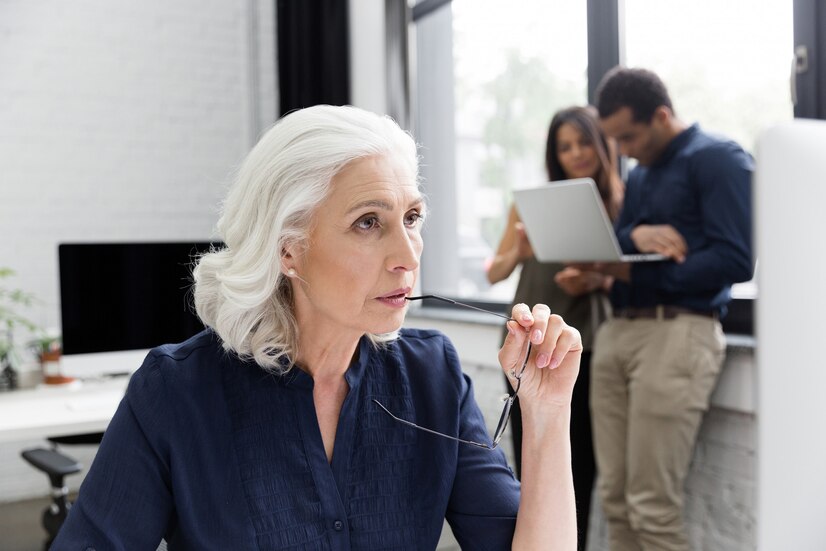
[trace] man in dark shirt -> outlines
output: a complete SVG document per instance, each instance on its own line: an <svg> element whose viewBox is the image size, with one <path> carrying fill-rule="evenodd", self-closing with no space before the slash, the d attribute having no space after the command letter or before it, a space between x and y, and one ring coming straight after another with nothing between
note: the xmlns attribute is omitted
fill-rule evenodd
<svg viewBox="0 0 826 551"><path fill-rule="evenodd" d="M732 283L750 280L753 272L751 228L751 190L752 158L736 143L706 134L696 125L688 126L676 117L666 88L657 75L642 69L615 68L604 77L597 90L597 106L604 132L615 139L621 153L638 161L628 178L624 205L615 230L624 253L662 253L669 261L602 265L601 270L616 277L612 292L614 318L600 328L594 347L591 388L596 458L600 477L598 487L608 523L612 551L641 550L689 550L683 518L683 488L696 436L724 358L725 343L719 320L725 313Z"/></svg>

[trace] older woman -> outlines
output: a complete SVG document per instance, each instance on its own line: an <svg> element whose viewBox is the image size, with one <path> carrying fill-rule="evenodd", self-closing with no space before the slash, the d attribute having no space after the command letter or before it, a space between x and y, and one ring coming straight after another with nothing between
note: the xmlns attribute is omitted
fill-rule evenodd
<svg viewBox="0 0 826 551"><path fill-rule="evenodd" d="M515 305L499 360L522 400L524 431L521 492L500 450L492 448L468 378L462 374L456 352L446 337L438 332L400 329L415 284L423 245L420 230L426 207L418 186L417 152L413 140L389 119L350 107L316 106L286 115L262 138L243 163L226 200L218 228L226 247L202 257L195 271L195 307L208 329L183 343L155 348L133 377L54 549L154 549L163 537L171 549L434 549L446 517L462 547L473 549L573 549L576 539L568 437L571 391L580 365L580 335L544 306ZM523 371L523 356L533 347Z"/></svg>

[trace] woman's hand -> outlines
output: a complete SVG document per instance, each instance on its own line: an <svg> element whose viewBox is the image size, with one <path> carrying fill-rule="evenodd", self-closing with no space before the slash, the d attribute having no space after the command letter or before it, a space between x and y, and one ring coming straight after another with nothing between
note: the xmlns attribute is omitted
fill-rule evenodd
<svg viewBox="0 0 826 551"><path fill-rule="evenodd" d="M524 223L520 222L516 222L514 225L515 239L513 247L514 254L517 260L520 262L533 256L533 251L527 236Z"/></svg>
<svg viewBox="0 0 826 551"><path fill-rule="evenodd" d="M520 373L529 339L532 347L526 368L522 376L519 391L520 404L523 409L565 408L570 405L572 390L578 374L582 348L581 336L576 329L567 325L560 316L551 314L550 308L543 304L537 304L531 309L525 304L516 304L511 315L515 321L506 322L509 333L499 353L499 362L515 389L517 381L514 375Z"/></svg>
<svg viewBox="0 0 826 551"><path fill-rule="evenodd" d="M578 296L590 293L596 290L605 288L605 280L608 276L598 272L581 270L573 266L569 266L558 272L554 277L554 280L561 289L567 294L573 296Z"/></svg>
<svg viewBox="0 0 826 551"><path fill-rule="evenodd" d="M578 374L582 348L581 338L577 330L567 325L559 315L552 315L547 305L539 304L530 309L526 304L517 304L512 311L513 321L507 321L509 333L499 354L499 360L512 385L518 383L513 374L521 371L524 351L530 339L532 349L528 363L522 376L518 394L522 413L522 491L512 547L515 551L543 549L575 549L577 540L575 500L571 464L570 437L570 405L572 390Z"/></svg>
<svg viewBox="0 0 826 551"><path fill-rule="evenodd" d="M519 221L515 209L512 207L508 226L496 254L487 270L487 276L490 283L494 284L507 278L520 263L534 255L525 231L524 224Z"/></svg>

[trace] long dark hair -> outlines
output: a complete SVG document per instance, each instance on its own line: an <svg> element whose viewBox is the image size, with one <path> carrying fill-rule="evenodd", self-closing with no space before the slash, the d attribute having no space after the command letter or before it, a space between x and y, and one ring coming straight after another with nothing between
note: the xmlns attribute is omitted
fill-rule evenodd
<svg viewBox="0 0 826 551"><path fill-rule="evenodd" d="M600 130L594 108L574 106L558 111L551 121L548 133L545 156L547 173L551 181L564 180L571 177L564 172L557 155L558 131L563 124L570 124L580 132L593 144L600 162L600 168L594 177L597 187L606 209L612 220L616 219L622 204L624 192L624 187L618 175L616 155L605 136Z"/></svg>

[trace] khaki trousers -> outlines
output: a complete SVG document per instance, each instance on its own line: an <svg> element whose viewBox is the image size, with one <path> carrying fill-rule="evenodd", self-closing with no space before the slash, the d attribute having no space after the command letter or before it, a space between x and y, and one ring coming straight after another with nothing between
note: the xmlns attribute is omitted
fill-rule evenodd
<svg viewBox="0 0 826 551"><path fill-rule="evenodd" d="M595 452L599 476L597 484L608 525L611 551L688 550L689 546L683 519L683 489L697 433L724 359L725 342L720 323L712 318L693 315L680 315L672 319L614 319L602 325L596 336L591 372L591 401Z"/></svg>

